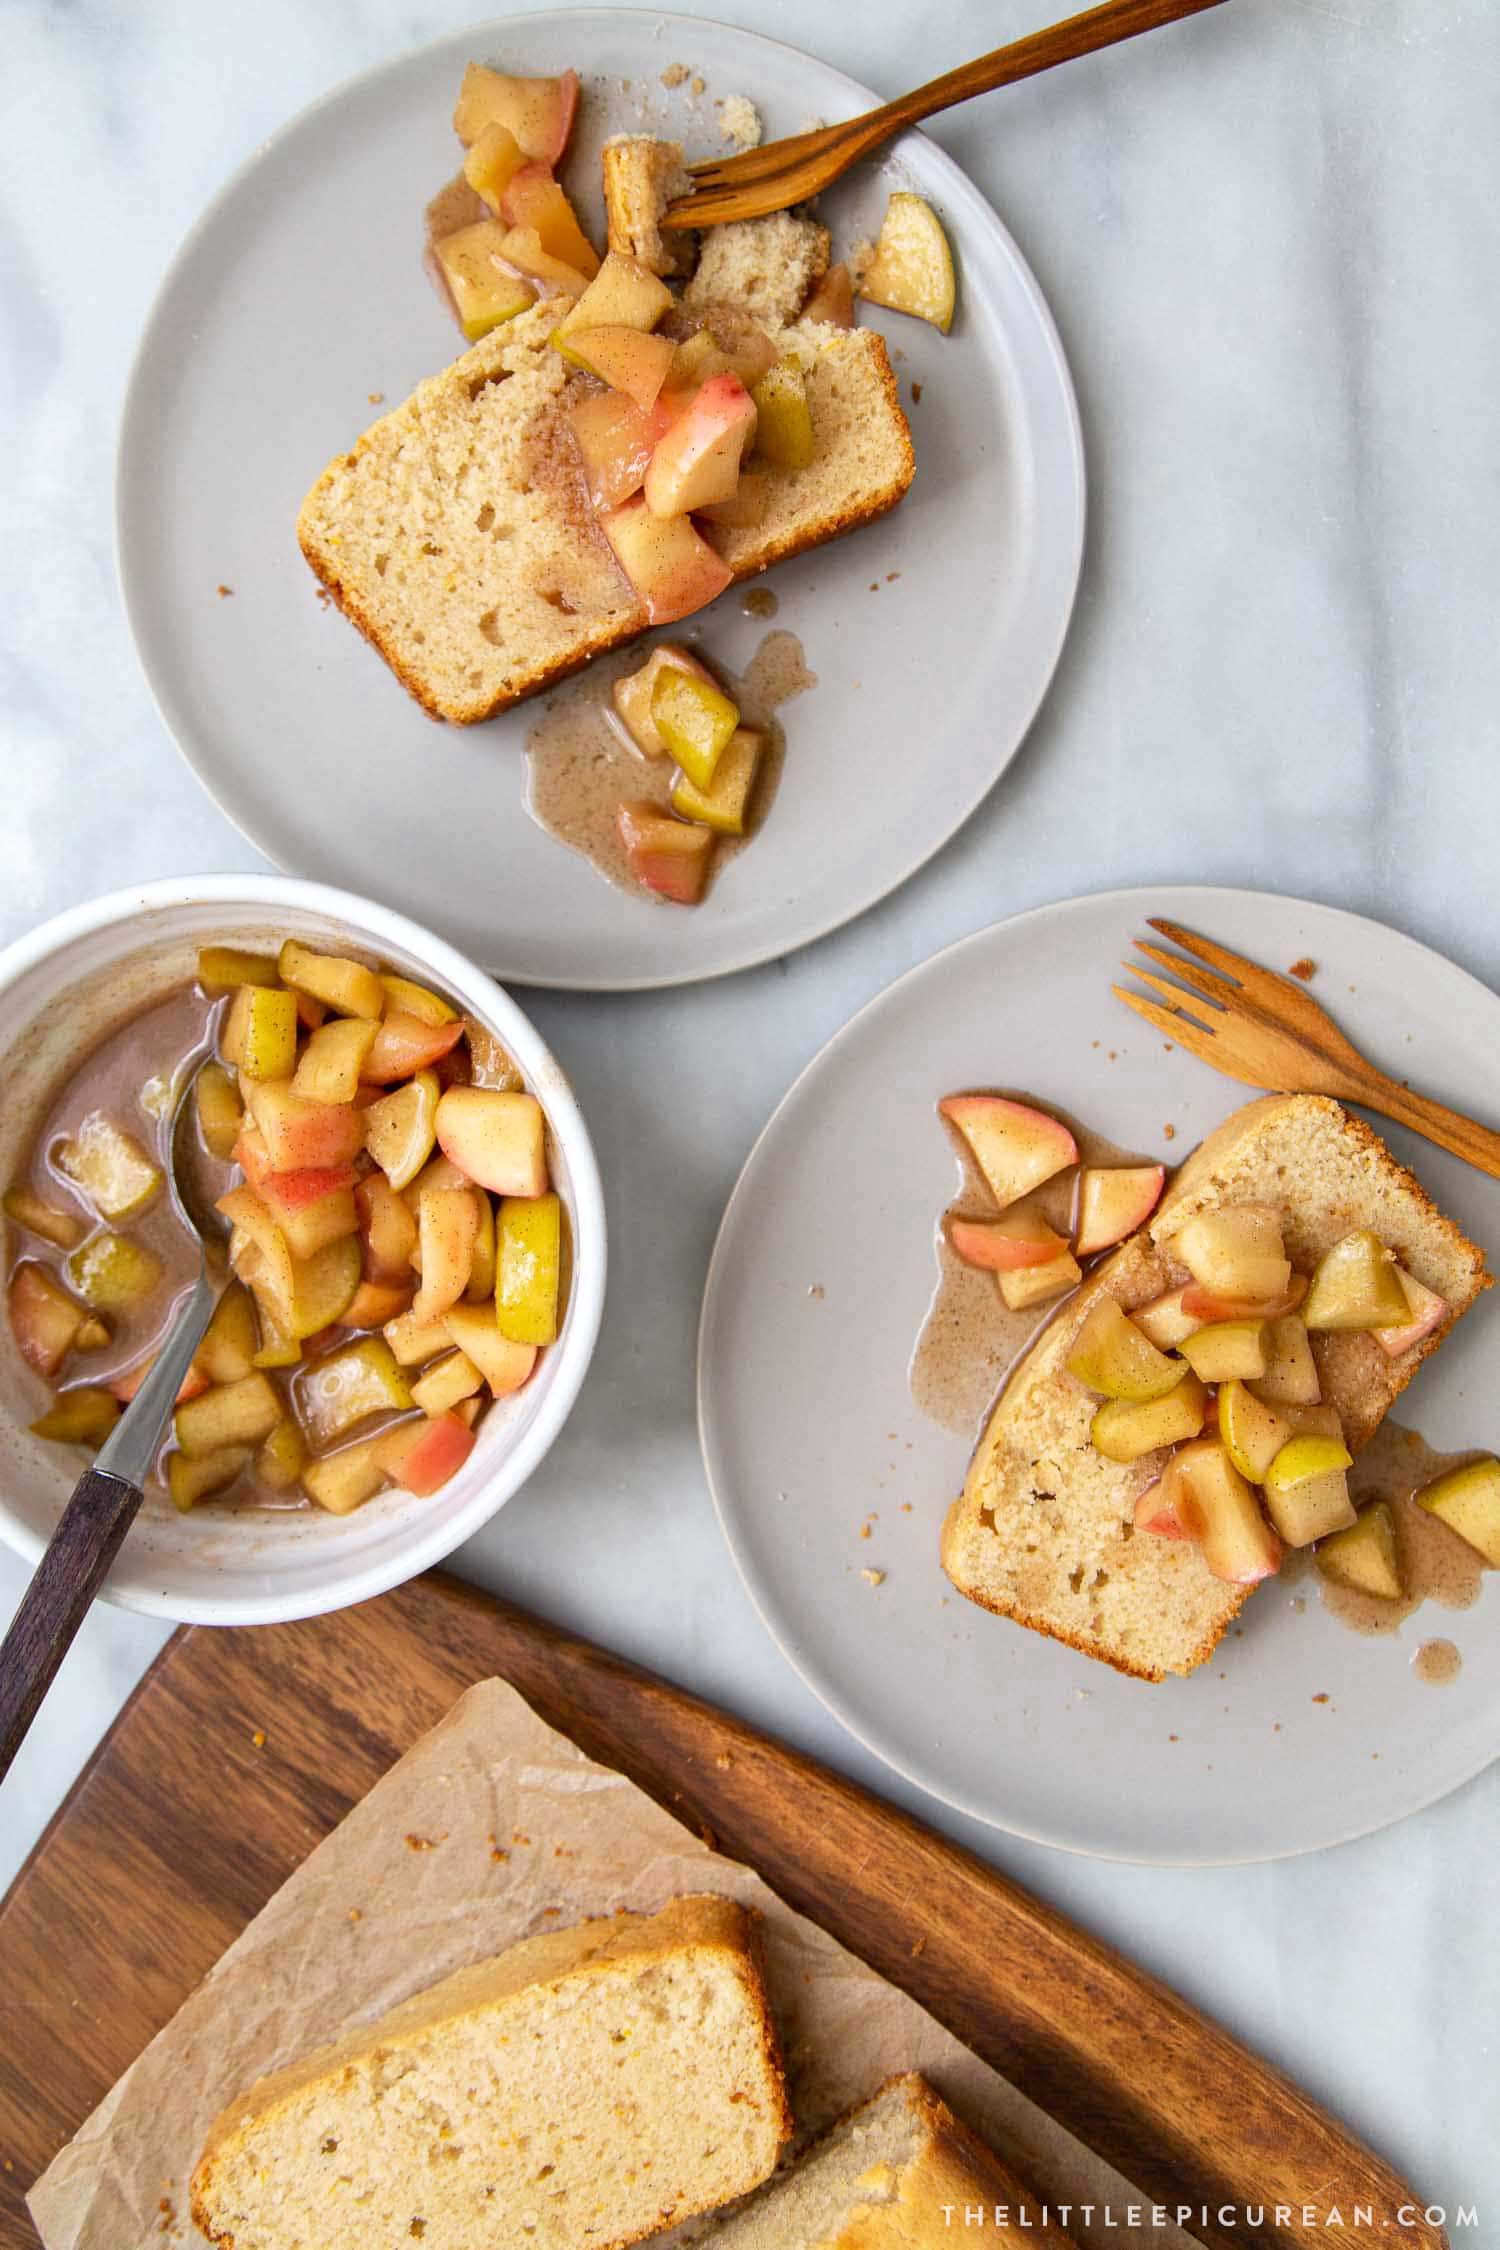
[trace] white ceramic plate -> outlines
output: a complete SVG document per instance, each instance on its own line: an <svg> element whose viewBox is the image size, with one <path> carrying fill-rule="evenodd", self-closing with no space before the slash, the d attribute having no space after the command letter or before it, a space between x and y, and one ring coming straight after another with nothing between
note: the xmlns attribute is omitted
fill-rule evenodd
<svg viewBox="0 0 1500 2250"><path fill-rule="evenodd" d="M845 921L886 894L938 849L977 805L1021 742L1056 663L1073 601L1083 537L1083 469L1076 408L1061 348L1033 277L997 218L947 156L915 134L824 199L838 245L875 230L891 184L911 184L937 205L955 243L962 306L951 335L878 310L911 411L919 468L912 494L886 522L772 573L782 626L800 635L820 686L786 708L789 762L767 830L690 914L625 894L536 827L524 808L524 741L536 704L467 731L434 724L336 611L322 606L293 534L299 500L327 461L375 416L371 392L394 403L454 354L455 334L420 266L423 204L457 166L450 114L464 62L483 57L525 74L580 68L587 100L568 180L580 191L598 179L594 151L609 131L665 130L704 154L723 150L713 98L748 93L772 136L869 108L877 97L803 53L713 22L615 11L557 10L490 24L444 39L350 83L282 130L207 210L168 275L144 335L122 422L118 499L121 572L132 628L163 718L218 805L284 870L380 894L513 981L602 989L687 982L780 955ZM696 624L707 650L739 669L765 632L731 591ZM660 74L680 61L706 83L664 90Z"/></svg>
<svg viewBox="0 0 1500 2250"><path fill-rule="evenodd" d="M1259 1589L1209 1665L1187 1680L1143 1684L967 1604L938 1564L938 1527L965 1473L969 1446L923 1418L908 1394L908 1363L936 1282L935 1221L954 1194L958 1170L933 1108L944 1091L985 1082L1030 1088L1122 1144L1178 1160L1247 1093L1157 1037L1110 996L1109 983L1150 913L1165 914L1281 969L1306 955L1319 965L1311 988L1378 1063L1481 1119L1500 1120L1500 999L1444 959L1379 924L1319 906L1234 890L1162 889L1083 898L1027 914L976 935L913 971L853 1019L799 1078L759 1139L727 1209L708 1278L700 1343L700 1423L707 1470L733 1554L767 1625L801 1675L854 1735L899 1771L951 1805L1019 1835L1098 1855L1174 1864L1235 1862L1286 1855L1351 1838L1419 1809L1471 1777L1500 1752L1500 1587L1461 1614L1425 1606L1392 1638L1358 1638L1321 1610L1313 1580ZM1500 1409L1490 1377L1500 1305L1485 1297L1417 1378L1397 1413L1443 1448L1500 1447ZM1500 1253L1500 1186L1400 1130L1381 1125L1393 1148L1475 1240ZM1453 1639L1464 1668L1451 1686L1423 1686L1409 1661L1423 1638Z"/></svg>

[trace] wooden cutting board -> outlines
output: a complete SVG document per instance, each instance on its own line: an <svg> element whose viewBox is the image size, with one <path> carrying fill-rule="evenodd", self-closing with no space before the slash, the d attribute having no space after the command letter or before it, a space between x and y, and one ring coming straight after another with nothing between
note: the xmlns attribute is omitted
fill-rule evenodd
<svg viewBox="0 0 1500 2250"><path fill-rule="evenodd" d="M0 1907L0 2247L36 2250L22 2196L32 2180L268 1897L386 1769L478 1679L500 1675L591 1756L619 1768L926 2007L1134 2183L1168 2206L1193 2205L1188 2230L1216 2250L1365 2250L1373 2229L1353 2226L1354 2205L1372 2206L1376 2230L1421 2198L1298 2089L1163 1986L979 1861L889 1805L669 1683L440 1573L358 1608L281 1628L179 1630L147 1674ZM1217 2206L1267 2206L1265 2227L1218 2226ZM1342 2206L1346 2227L1301 2224L1304 2198ZM1418 2222L1399 2231L1406 2250L1445 2250L1446 2236Z"/></svg>

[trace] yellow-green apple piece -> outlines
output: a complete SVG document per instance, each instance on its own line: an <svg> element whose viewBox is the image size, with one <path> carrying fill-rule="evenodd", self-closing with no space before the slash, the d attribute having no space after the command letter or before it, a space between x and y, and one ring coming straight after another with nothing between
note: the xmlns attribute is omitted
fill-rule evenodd
<svg viewBox="0 0 1500 2250"><path fill-rule="evenodd" d="M83 1239L86 1229L83 1222L74 1215L55 1209L25 1186L19 1185L6 1191L3 1201L4 1213L17 1225L64 1250L72 1249Z"/></svg>
<svg viewBox="0 0 1500 2250"><path fill-rule="evenodd" d="M593 280L600 268L600 259L582 229L571 202L546 163L526 163L512 175L501 195L501 212L510 226L534 229L543 250L576 272L583 281Z"/></svg>
<svg viewBox="0 0 1500 2250"><path fill-rule="evenodd" d="M293 1416L285 1415L255 1452L254 1471L257 1479L273 1492L290 1491L299 1480L307 1457L307 1448L299 1425Z"/></svg>
<svg viewBox="0 0 1500 2250"><path fill-rule="evenodd" d="M674 903L693 906L703 897L714 853L715 833L707 827L678 820L647 800L629 800L617 807L616 829L626 862L639 884Z"/></svg>
<svg viewBox="0 0 1500 2250"><path fill-rule="evenodd" d="M226 1490L236 1482L253 1460L250 1446L236 1445L222 1448L198 1457L191 1457L182 1452L171 1452L166 1463L166 1477L169 1500L178 1513L188 1513L200 1501Z"/></svg>
<svg viewBox="0 0 1500 2250"><path fill-rule="evenodd" d="M444 1155L467 1180L500 1196L539 1196L547 1186L545 1119L540 1103L532 1094L471 1087L451 1087L441 1096L436 1113L437 1142Z"/></svg>
<svg viewBox="0 0 1500 2250"><path fill-rule="evenodd" d="M376 1413L408 1412L413 1404L413 1391L385 1338L367 1337L315 1360L296 1377L296 1404L302 1426L313 1447L326 1447Z"/></svg>
<svg viewBox="0 0 1500 2250"><path fill-rule="evenodd" d="M1185 1366L1179 1382L1163 1396L1145 1401L1107 1399L1096 1412L1091 1423L1091 1437L1096 1450L1112 1461L1127 1464L1163 1447L1179 1444L1198 1436L1206 1419L1208 1400L1203 1384Z"/></svg>
<svg viewBox="0 0 1500 2250"><path fill-rule="evenodd" d="M230 1162L243 1122L243 1109L234 1078L220 1062L210 1061L201 1065L194 1080L194 1098L199 1134L208 1153L220 1162Z"/></svg>
<svg viewBox="0 0 1500 2250"><path fill-rule="evenodd" d="M1086 1387L1109 1399L1143 1401L1158 1399L1173 1390L1183 1378L1182 1362L1159 1351L1112 1298L1103 1294L1091 1306L1074 1339L1065 1363L1070 1374Z"/></svg>
<svg viewBox="0 0 1500 2250"><path fill-rule="evenodd" d="M1061 1170L1078 1161L1078 1149L1072 1133L1059 1120L1042 1111L1001 1096L981 1093L950 1096L939 1102L939 1113L959 1132L1002 1210Z"/></svg>
<svg viewBox="0 0 1500 2250"><path fill-rule="evenodd" d="M71 1348L86 1316L84 1307L72 1300L43 1266L25 1261L14 1269L8 1287L8 1308L13 1335L19 1351L35 1372L47 1378L53 1377Z"/></svg>
<svg viewBox="0 0 1500 2250"><path fill-rule="evenodd" d="M1408 1300L1392 1253L1372 1230L1358 1229L1345 1236L1324 1255L1314 1274L1301 1315L1308 1330L1338 1332L1377 1330L1404 1325L1410 1318Z"/></svg>
<svg viewBox="0 0 1500 2250"><path fill-rule="evenodd" d="M1253 1394L1240 1379L1223 1382L1217 1400L1220 1436L1237 1471L1253 1483L1261 1483L1274 1458L1293 1434L1293 1425L1285 1416Z"/></svg>
<svg viewBox="0 0 1500 2250"><path fill-rule="evenodd" d="M277 961L282 983L320 1002L337 1014L378 1020L385 1010L385 990L377 973L347 956L320 954L289 938L283 944Z"/></svg>
<svg viewBox="0 0 1500 2250"><path fill-rule="evenodd" d="M1352 1590L1389 1601L1400 1601L1405 1595L1394 1517L1389 1504L1377 1500L1361 1510L1354 1524L1320 1542L1315 1553L1318 1570L1332 1582Z"/></svg>
<svg viewBox="0 0 1500 2250"><path fill-rule="evenodd" d="M385 1324L383 1333L398 1363L405 1368L422 1366L439 1354L448 1351L458 1339L447 1324L462 1308L454 1305L445 1315L429 1320L418 1319L411 1309Z"/></svg>
<svg viewBox="0 0 1500 2250"><path fill-rule="evenodd" d="M1341 1438L1299 1434L1288 1441L1274 1457L1263 1479L1266 1508L1279 1533L1288 1545L1298 1548L1353 1524L1356 1515L1348 1494L1347 1472L1353 1460Z"/></svg>
<svg viewBox="0 0 1500 2250"><path fill-rule="evenodd" d="M365 1114L365 1147L384 1173L391 1188L398 1191L408 1185L426 1164L436 1140L436 1115L442 1089L433 1071L423 1070L406 1084L371 1104Z"/></svg>
<svg viewBox="0 0 1500 2250"><path fill-rule="evenodd" d="M930 322L946 334L952 323L956 289L952 252L944 230L930 204L912 192L898 191L891 194L872 258L861 273L857 286L861 298Z"/></svg>
<svg viewBox="0 0 1500 2250"><path fill-rule="evenodd" d="M81 1352L90 1352L105 1348L111 1341L111 1332L105 1321L91 1314L80 1325L74 1340L74 1349Z"/></svg>
<svg viewBox="0 0 1500 2250"><path fill-rule="evenodd" d="M657 674L652 694L652 715L664 744L687 776L699 789L711 789L720 757L739 726L738 708L717 686L666 665Z"/></svg>
<svg viewBox="0 0 1500 2250"><path fill-rule="evenodd" d="M483 1306L461 1304L450 1308L443 1321L452 1342L479 1368L494 1397L507 1396L522 1388L534 1370L538 1354L537 1345L514 1341L500 1332L496 1307L493 1302Z"/></svg>
<svg viewBox="0 0 1500 2250"><path fill-rule="evenodd" d="M749 392L735 374L725 372L703 382L684 411L657 443L643 485L647 505L657 517L675 517L731 498L736 490L742 458L749 450L755 435L757 410Z"/></svg>
<svg viewBox="0 0 1500 2250"><path fill-rule="evenodd" d="M508 263L506 247L510 232L499 220L485 219L446 235L433 244L433 254L466 339L472 343L536 303L536 290Z"/></svg>
<svg viewBox="0 0 1500 2250"><path fill-rule="evenodd" d="M459 1011L434 991L418 982L393 972L381 971L378 978L385 995L384 1015L388 1017L394 1014L410 1015L434 1026L442 1025L459 1019Z"/></svg>
<svg viewBox="0 0 1500 2250"><path fill-rule="evenodd" d="M299 1059L291 1080L292 1092L307 1099L327 1104L352 1103L360 1087L361 1067L375 1042L377 1025L368 1018L338 1017L313 1030Z"/></svg>
<svg viewBox="0 0 1500 2250"><path fill-rule="evenodd" d="M110 1391L94 1386L80 1386L60 1392L47 1412L29 1426L32 1434L47 1440L97 1449L110 1433L122 1410L121 1403Z"/></svg>
<svg viewBox="0 0 1500 2250"><path fill-rule="evenodd" d="M1269 1321L1266 1371L1254 1384L1256 1395L1275 1406L1316 1404L1321 1396L1320 1380L1304 1321L1294 1312Z"/></svg>
<svg viewBox="0 0 1500 2250"><path fill-rule="evenodd" d="M1292 1269L1283 1247L1280 1211L1265 1206L1243 1205L1196 1213L1176 1232L1169 1245L1171 1253L1186 1267L1195 1282L1221 1297L1255 1303L1279 1297L1288 1287Z"/></svg>
<svg viewBox="0 0 1500 2250"><path fill-rule="evenodd" d="M298 1018L297 998L290 990L245 984L235 989L220 1032L219 1047L224 1060L241 1074L242 1080L267 1081L289 1079L295 1067Z"/></svg>
<svg viewBox="0 0 1500 2250"><path fill-rule="evenodd" d="M596 275L553 332L550 341L561 351L575 332L606 326L625 326L649 332L673 303L672 293L665 283L637 260L618 252L609 252Z"/></svg>
<svg viewBox="0 0 1500 2250"><path fill-rule="evenodd" d="M783 357L754 384L751 394L757 415L754 450L759 458L776 469L794 473L809 467L816 454L816 438L801 368L794 356Z"/></svg>
<svg viewBox="0 0 1500 2250"><path fill-rule="evenodd" d="M263 1293L278 1311L278 1325L285 1325L293 1292L293 1270L290 1250L282 1232L262 1198L248 1187L239 1187L219 1198L216 1207L231 1223L230 1263L240 1278L253 1281L258 1299Z"/></svg>
<svg viewBox="0 0 1500 2250"><path fill-rule="evenodd" d="M559 1196L551 1193L530 1197L503 1197L497 1223L496 1319L501 1335L513 1343L541 1346L555 1341L558 1331L562 1257L562 1216Z"/></svg>
<svg viewBox="0 0 1500 2250"><path fill-rule="evenodd" d="M479 1369L462 1350L454 1350L436 1363L410 1387L414 1404L428 1417L435 1418L448 1412L462 1400L474 1395L483 1387L484 1377Z"/></svg>
<svg viewBox="0 0 1500 2250"><path fill-rule="evenodd" d="M471 1304L485 1304L493 1298L496 1278L497 1260L495 1211L489 1195L482 1189L475 1187L472 1191L475 1202L478 1221L469 1277L464 1294L464 1301Z"/></svg>
<svg viewBox="0 0 1500 2250"><path fill-rule="evenodd" d="M471 1271L478 1219L473 1196L466 1188L425 1188L420 1197L418 1215L418 1252L421 1280L411 1308L416 1321L423 1323L437 1319L462 1297Z"/></svg>
<svg viewBox="0 0 1500 2250"><path fill-rule="evenodd" d="M1410 1317L1405 1324L1374 1330L1376 1341L1389 1356L1397 1357L1416 1346L1443 1324L1452 1310L1448 1301L1418 1281L1405 1268L1397 1266L1397 1275L1407 1302Z"/></svg>
<svg viewBox="0 0 1500 2250"><path fill-rule="evenodd" d="M364 1248L365 1272L371 1280L394 1284L406 1283L417 1238L415 1215L401 1195L396 1192L381 1174L372 1174L355 1187L355 1201Z"/></svg>
<svg viewBox="0 0 1500 2250"><path fill-rule="evenodd" d="M1267 1365L1268 1323L1254 1319L1211 1323L1196 1330L1181 1342L1181 1354L1204 1381L1214 1383L1262 1379Z"/></svg>
<svg viewBox="0 0 1500 2250"><path fill-rule="evenodd" d="M232 1384L214 1387L175 1409L174 1434L179 1449L190 1457L203 1457L228 1446L257 1445L273 1431L285 1411L279 1394L263 1372L256 1371Z"/></svg>
<svg viewBox="0 0 1500 2250"><path fill-rule="evenodd" d="M684 771L677 774L671 788L671 805L678 815L721 834L744 835L748 811L764 747L764 735L757 729L737 727L718 759L711 786L700 788Z"/></svg>
<svg viewBox="0 0 1500 2250"><path fill-rule="evenodd" d="M511 180L528 161L509 126L495 121L483 126L467 150L462 169L464 178L493 214L499 215L503 195Z"/></svg>
<svg viewBox="0 0 1500 2250"><path fill-rule="evenodd" d="M1160 1198L1165 1180L1165 1167L1158 1165L1127 1167L1083 1166L1079 1178L1074 1250L1080 1258L1113 1246L1145 1225Z"/></svg>
<svg viewBox="0 0 1500 2250"><path fill-rule="evenodd" d="M197 980L206 996L215 998L231 992L241 985L275 987L279 981L278 967L274 957L226 946L209 946L200 949L197 958Z"/></svg>
<svg viewBox="0 0 1500 2250"><path fill-rule="evenodd" d="M1415 1495L1420 1506L1450 1528L1480 1555L1490 1567L1500 1568L1500 1460L1489 1455L1444 1473Z"/></svg>
<svg viewBox="0 0 1500 2250"><path fill-rule="evenodd" d="M387 1472L381 1459L382 1437L376 1437L352 1444L322 1458L309 1459L302 1472L302 1488L313 1501L325 1511L341 1515L352 1513L375 1495L386 1481Z"/></svg>
<svg viewBox="0 0 1500 2250"><path fill-rule="evenodd" d="M996 1279L1001 1296L1008 1309L1019 1312L1029 1310L1074 1288L1082 1279L1081 1270L1069 1250L1065 1249L1044 1263L1008 1270L997 1270Z"/></svg>
<svg viewBox="0 0 1500 2250"><path fill-rule="evenodd" d="M1131 1317L1153 1343L1161 1350L1177 1349L1202 1323L1185 1309L1183 1301L1185 1291L1181 1287L1164 1293L1146 1304L1132 1309Z"/></svg>
<svg viewBox="0 0 1500 2250"><path fill-rule="evenodd" d="M362 1262L358 1237L350 1234L333 1241L306 1259L292 1258L293 1287L289 1313L289 1330L298 1340L314 1335L342 1319L360 1286Z"/></svg>
<svg viewBox="0 0 1500 2250"><path fill-rule="evenodd" d="M511 133L528 161L556 166L566 151L580 97L578 72L570 69L555 77L521 77L501 73L478 63L468 64L453 115L453 128L466 147L474 145L487 127L500 123Z"/></svg>
<svg viewBox="0 0 1500 2250"><path fill-rule="evenodd" d="M163 1174L136 1138L118 1127L102 1112L92 1112L82 1121L75 1136L60 1142L50 1154L59 1171L68 1178L101 1219L112 1222L135 1216L153 1200L162 1185Z"/></svg>
<svg viewBox="0 0 1500 2250"><path fill-rule="evenodd" d="M140 1305L158 1286L164 1270L160 1259L150 1249L128 1237L105 1230L94 1234L69 1255L63 1269L69 1288L96 1312L124 1312Z"/></svg>
<svg viewBox="0 0 1500 2250"><path fill-rule="evenodd" d="M650 624L672 623L707 605L732 582L732 572L715 550L704 541L688 516L659 517L652 512L641 492L600 518L600 526L624 575L646 608Z"/></svg>
<svg viewBox="0 0 1500 2250"><path fill-rule="evenodd" d="M242 1379L252 1372L259 1343L258 1327L252 1298L242 1283L232 1279L223 1291L193 1361L211 1385L226 1385Z"/></svg>
<svg viewBox="0 0 1500 2250"><path fill-rule="evenodd" d="M1206 1566L1215 1577L1233 1584L1253 1584L1278 1571L1282 1560L1281 1540L1262 1514L1251 1485L1236 1468L1223 1446L1210 1438L1185 1445L1169 1464L1167 1475L1179 1484L1185 1496L1179 1505L1184 1523L1195 1529Z"/></svg>
<svg viewBox="0 0 1500 2250"><path fill-rule="evenodd" d="M654 759L667 755L667 748L653 715L653 696L658 679L666 669L677 670L716 690L719 684L691 652L677 644L662 643L655 647L641 668L616 680L611 692L615 710L636 747L644 756Z"/></svg>

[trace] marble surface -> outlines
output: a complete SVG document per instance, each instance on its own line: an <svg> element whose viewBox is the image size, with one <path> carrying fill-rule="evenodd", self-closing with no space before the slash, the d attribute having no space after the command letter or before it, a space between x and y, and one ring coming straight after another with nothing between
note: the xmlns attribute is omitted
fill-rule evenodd
<svg viewBox="0 0 1500 2250"><path fill-rule="evenodd" d="M908 1803L1172 1982L1295 2075L1442 2203L1480 2208L1455 2241L1500 2240L1500 2145L1493 2128L1500 1971L1484 1904L1500 1839L1500 1767L1420 1818L1368 1841L1283 1866L1177 1874L1086 1862L1013 1842L919 1801L847 1740L788 1671L746 1602L718 1533L697 1459L692 1374L697 1299L715 1224L741 1158L789 1079L853 1010L909 964L1006 911L1123 881L1218 880L1310 895L1385 917L1500 981L1493 878L1500 679L1497 347L1500 19L1490 0L1240 0L1205 19L940 120L934 130L1000 209L1049 294L1078 381L1093 491L1084 591L1057 681L1021 757L957 842L878 912L790 961L701 990L617 1000L538 995L533 1008L595 1123L613 1216L613 1284L602 1345L577 1415L539 1477L460 1561L470 1575L667 1671ZM8 0L0 15L0 730L9 815L0 826L0 931L8 937L88 894L163 872L255 865L183 766L152 709L120 611L111 553L112 454L125 370L159 275L196 208L271 129L328 86L470 14L457 0L193 8L186 0ZM1034 25L1036 0L715 0L719 14L811 47L889 94ZM8 1784L0 1814L0 1876L11 1874L163 1636L157 1627L101 1608L88 1624ZM20 1592L20 1568L0 1554L0 1613Z"/></svg>

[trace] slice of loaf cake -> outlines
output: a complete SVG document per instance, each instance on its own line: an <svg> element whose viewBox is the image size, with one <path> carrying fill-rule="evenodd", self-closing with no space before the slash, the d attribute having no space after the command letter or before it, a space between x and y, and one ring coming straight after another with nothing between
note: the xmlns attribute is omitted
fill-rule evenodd
<svg viewBox="0 0 1500 2250"><path fill-rule="evenodd" d="M1174 1235L1198 1211L1240 1204L1275 1205L1282 1214L1285 1248L1297 1272L1310 1273L1327 1250L1356 1228L1372 1229L1416 1279L1448 1301L1449 1315L1421 1342L1392 1359L1368 1333L1318 1334L1311 1339L1324 1400L1337 1408L1352 1451L1367 1441L1420 1364L1489 1281L1483 1258L1367 1125L1324 1096L1270 1096L1236 1111L1184 1164L1149 1225L1097 1266L1023 1358L1001 1394L944 1529L941 1559L956 1588L980 1605L1147 1680L1189 1672L1206 1660L1252 1589L1212 1577L1196 1545L1136 1533L1133 1503L1161 1468L1161 1454L1124 1466L1095 1451L1089 1432L1098 1399L1068 1373L1065 1362L1092 1303L1105 1293L1130 1312L1189 1278L1171 1251Z"/></svg>
<svg viewBox="0 0 1500 2250"><path fill-rule="evenodd" d="M664 231L660 222L669 203L691 192L692 180L685 166L681 144L649 135L620 136L606 143L600 152L609 250L633 257L659 276L680 275L693 264L695 236L682 230Z"/></svg>
<svg viewBox="0 0 1500 2250"><path fill-rule="evenodd" d="M910 2073L889 2081L874 2097L843 2117L799 2159L737 2209L709 2222L702 2232L718 2250L923 2250L952 2239L966 2209L984 2209L986 2230L1009 2234L1014 2226L1044 2250L1069 2250L1069 2239L1044 2218L1040 2199L1034 2199L982 2141L956 2118L921 2074Z"/></svg>
<svg viewBox="0 0 1500 2250"><path fill-rule="evenodd" d="M543 303L493 331L380 420L325 469L300 509L297 532L304 556L346 613L430 714L462 724L483 721L639 634L648 624L647 610L622 574L591 510L565 415L569 406L596 386L549 345L558 311ZM765 515L755 527L703 527L737 581L870 522L896 505L911 483L915 459L885 345L876 332L801 322L778 331L774 341L801 363L815 439L808 467L767 471Z"/></svg>
<svg viewBox="0 0 1500 2250"><path fill-rule="evenodd" d="M747 2193L770 2175L791 2129L752 1917L736 1903L715 1897L684 1897L649 1918L625 1913L528 1939L497 1958L465 1969L331 2046L260 2081L216 2120L192 2182L193 2221L221 2250L358 2250L420 2238L428 2250L475 2250L482 2244L525 2241L537 2250L610 2250Z"/></svg>

